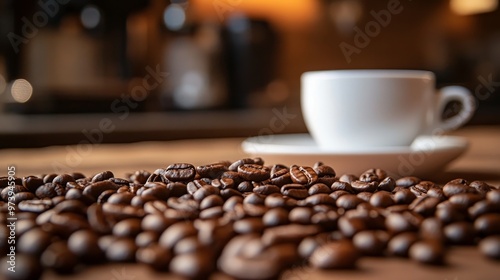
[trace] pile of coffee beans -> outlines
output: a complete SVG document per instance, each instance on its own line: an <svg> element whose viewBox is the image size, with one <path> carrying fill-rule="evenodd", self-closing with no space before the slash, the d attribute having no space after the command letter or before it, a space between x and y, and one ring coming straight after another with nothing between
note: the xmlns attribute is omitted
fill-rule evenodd
<svg viewBox="0 0 500 280"><path fill-rule="evenodd" d="M221 162L200 166L180 162L151 172L140 170L119 179L109 170L88 177L80 173L31 176L16 178L14 187L8 187L7 177L0 178L0 220L8 224L9 212L8 202L10 195L15 197L16 273L8 271L8 258L1 261L2 273L7 279L38 279L46 269L64 274L75 273L86 267L105 262L132 262L143 263L158 271L165 271L191 278L204 279L216 270L238 279L274 279L291 266L308 265L320 269L336 269L355 268L359 258L365 256L389 256L409 258L420 263L436 265L445 263L446 248L456 245L476 245L486 257L500 259L500 189L484 182L456 179L441 185L414 177L392 178L383 170L371 169L359 175L345 174L338 176L333 168L319 162L312 166L265 165L261 158L246 158L233 162ZM9 227L0 227L0 250L3 256L9 253Z"/></svg>

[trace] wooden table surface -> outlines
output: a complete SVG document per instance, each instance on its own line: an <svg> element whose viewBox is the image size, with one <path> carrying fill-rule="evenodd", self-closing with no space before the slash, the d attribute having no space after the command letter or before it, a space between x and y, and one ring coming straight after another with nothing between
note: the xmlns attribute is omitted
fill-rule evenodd
<svg viewBox="0 0 500 280"><path fill-rule="evenodd" d="M7 166L16 165L16 175L21 176L78 171L89 176L104 170L112 170L117 177L123 177L126 173L141 169L152 171L158 168L163 168L174 162L187 162L197 165L210 163L222 160L235 160L246 156L240 147L241 138L225 138L221 139L188 140L164 142L142 142L130 144L108 144L81 146L56 146L32 149L8 149L0 150L0 165L3 170L0 176L6 176ZM420 265L408 260L389 258L363 258L360 262L358 271L320 271L299 267L286 272L283 276L284 279L428 279L451 280L480 279L500 279L500 262L488 260L480 255L476 248L472 247L451 248L447 255L447 265L443 267L432 267ZM455 178L463 178L469 180L482 180L497 187L500 186L500 126L472 126L457 130L450 134L465 137L471 142L468 150L444 170L427 179L442 183ZM169 274L157 274L140 265L113 264L89 268L81 273L64 277L45 273L44 279L97 279L115 280L164 279ZM217 273L212 279L228 278Z"/></svg>

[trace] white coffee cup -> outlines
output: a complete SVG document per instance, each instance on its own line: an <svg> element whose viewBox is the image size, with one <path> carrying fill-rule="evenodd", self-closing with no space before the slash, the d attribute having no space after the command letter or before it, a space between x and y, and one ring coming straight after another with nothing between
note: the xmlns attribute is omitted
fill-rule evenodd
<svg viewBox="0 0 500 280"><path fill-rule="evenodd" d="M304 73L301 78L301 104L303 116L307 127L312 137L321 148L332 150L361 150L376 147L403 146L411 145L412 141L421 135L431 135L455 129L467 122L475 111L475 100L467 89L459 86L451 86L445 87L436 92L435 85L435 77L432 72L416 70L333 70L331 71L317 71ZM452 117L442 121L441 115L447 103L457 100L462 104L460 111Z"/></svg>

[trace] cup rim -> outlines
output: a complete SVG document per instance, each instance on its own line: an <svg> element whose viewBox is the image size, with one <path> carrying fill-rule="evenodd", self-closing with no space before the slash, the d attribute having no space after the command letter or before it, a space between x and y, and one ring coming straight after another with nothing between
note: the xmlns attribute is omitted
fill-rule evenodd
<svg viewBox="0 0 500 280"><path fill-rule="evenodd" d="M331 70L309 71L303 73L302 78L308 77L312 77L320 79L327 79L350 78L413 78L434 80L435 76L433 72L424 70L393 69L341 69L337 70Z"/></svg>

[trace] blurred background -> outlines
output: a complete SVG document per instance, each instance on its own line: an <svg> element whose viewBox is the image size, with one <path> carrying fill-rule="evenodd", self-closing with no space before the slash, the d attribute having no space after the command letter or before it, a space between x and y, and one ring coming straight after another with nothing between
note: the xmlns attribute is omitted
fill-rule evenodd
<svg viewBox="0 0 500 280"><path fill-rule="evenodd" d="M108 143L214 137L242 137L307 131L299 111L300 74L312 70L384 68L389 69L420 69L434 71L438 87L453 84L463 85L470 89L477 101L478 110L468 125L500 125L500 13L497 0L388 0L380 1L358 0L131 0L127 1L57 0L0 0L0 148L25 147L90 143ZM452 115L459 104L449 104L444 116Z"/></svg>

